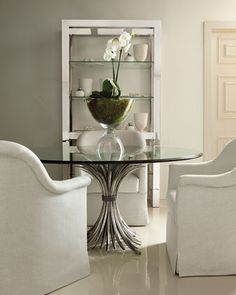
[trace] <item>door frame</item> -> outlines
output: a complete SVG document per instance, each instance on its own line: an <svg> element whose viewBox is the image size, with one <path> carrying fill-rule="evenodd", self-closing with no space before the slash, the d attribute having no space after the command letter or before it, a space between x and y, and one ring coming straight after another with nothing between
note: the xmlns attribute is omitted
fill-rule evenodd
<svg viewBox="0 0 236 295"><path fill-rule="evenodd" d="M236 21L208 21L204 22L204 77L203 81L204 93L203 98L204 96L203 111L203 160L206 149L206 140L208 135L210 131L209 126L210 128L209 120L207 115L208 111L207 107L207 99L209 98L211 89L210 85L211 77L211 61L210 57L211 51L211 36L214 31L224 30L231 29L236 30Z"/></svg>

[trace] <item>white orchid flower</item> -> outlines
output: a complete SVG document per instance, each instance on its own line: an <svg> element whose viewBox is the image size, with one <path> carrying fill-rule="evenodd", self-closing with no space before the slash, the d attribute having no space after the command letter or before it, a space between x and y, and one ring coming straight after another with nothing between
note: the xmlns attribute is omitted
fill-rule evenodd
<svg viewBox="0 0 236 295"><path fill-rule="evenodd" d="M119 40L118 38L113 38L112 41L112 46L115 52L116 51L120 49L120 45Z"/></svg>
<svg viewBox="0 0 236 295"><path fill-rule="evenodd" d="M104 54L104 60L109 61L112 59L114 59L116 57L116 53L109 49L106 49L105 53Z"/></svg>
<svg viewBox="0 0 236 295"><path fill-rule="evenodd" d="M125 31L120 35L119 39L120 47L123 48L127 46L130 42L132 37L131 34Z"/></svg>
<svg viewBox="0 0 236 295"><path fill-rule="evenodd" d="M112 39L109 39L106 45L106 48L103 56L105 61L112 61L112 68L113 76L113 80L109 83L112 85L113 89L117 88L116 84L117 84L118 77L120 65L121 60L123 51L127 53L130 48L131 44L131 40L133 36L129 33L125 31L123 31L121 35ZM115 64L113 61L116 57L117 55L119 56L117 66L115 70ZM112 84L113 81L115 81L115 85ZM119 93L120 89L117 93L118 95ZM113 95L115 95L114 92Z"/></svg>
<svg viewBox="0 0 236 295"><path fill-rule="evenodd" d="M108 39L106 50L112 50L110 51L115 52L120 49L120 46L118 38L114 38L109 40Z"/></svg>

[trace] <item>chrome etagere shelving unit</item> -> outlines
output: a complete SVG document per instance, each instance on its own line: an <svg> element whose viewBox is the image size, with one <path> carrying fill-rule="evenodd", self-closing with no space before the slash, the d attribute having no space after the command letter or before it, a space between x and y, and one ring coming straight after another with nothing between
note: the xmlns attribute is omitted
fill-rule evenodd
<svg viewBox="0 0 236 295"><path fill-rule="evenodd" d="M131 97L135 99L133 111L125 122L133 121L133 113L138 112L149 112L149 123L146 130L143 134L145 139L152 139L156 133L160 138L160 131L161 71L161 21L157 20L62 20L62 139L65 146L70 145L72 140L76 139L80 133L85 129L98 129L102 128L98 124L91 116L86 106L85 98L74 95L75 90L79 87L78 80L83 77L91 77L94 82L94 90L99 90L99 80L111 77L111 62L107 62L103 60L103 54L107 40L119 35L124 30L134 33L133 43L145 42L149 44L149 52L146 61L130 61L122 60L120 71L119 84L122 90L122 96ZM159 207L159 187L160 171L159 164L154 164L150 170L150 188L151 202L153 207ZM126 127L123 124L121 128Z"/></svg>

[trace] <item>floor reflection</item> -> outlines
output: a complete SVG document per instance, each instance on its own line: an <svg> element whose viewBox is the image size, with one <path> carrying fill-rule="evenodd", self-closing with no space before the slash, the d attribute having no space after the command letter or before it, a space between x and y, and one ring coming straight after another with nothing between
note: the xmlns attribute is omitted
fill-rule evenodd
<svg viewBox="0 0 236 295"><path fill-rule="evenodd" d="M152 290L157 290L159 285L158 263L158 246L155 251L153 247L149 248L144 248L141 255L136 255L130 252L122 253L107 254L102 251L100 253L99 259L97 259L98 255L90 256L92 268L91 269L92 275L96 276L98 283L98 289L96 289L96 294L110 294L114 295L127 294L152 294ZM93 286L88 294L95 294Z"/></svg>
<svg viewBox="0 0 236 295"><path fill-rule="evenodd" d="M123 252L114 250L108 253L104 250L90 250L89 254L90 258L91 271L91 275L86 278L50 294L57 295L212 295L236 295L236 276L206 277L201 277L179 278L172 273L166 251L165 238L165 207L159 209L151 209L151 224L147 227L134 228L140 235L143 242L142 255L136 255L130 251Z"/></svg>

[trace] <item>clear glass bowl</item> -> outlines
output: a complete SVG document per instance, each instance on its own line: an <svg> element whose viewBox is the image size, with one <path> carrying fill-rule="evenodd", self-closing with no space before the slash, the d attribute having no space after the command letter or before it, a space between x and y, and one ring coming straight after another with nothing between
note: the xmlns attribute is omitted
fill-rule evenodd
<svg viewBox="0 0 236 295"><path fill-rule="evenodd" d="M124 147L119 137L114 134L114 128L118 127L127 117L131 110L134 102L134 100L129 98L92 98L87 100L87 105L91 114L96 121L106 130L104 134L99 141L97 145L97 153L99 157L104 160L120 160L124 153Z"/></svg>

